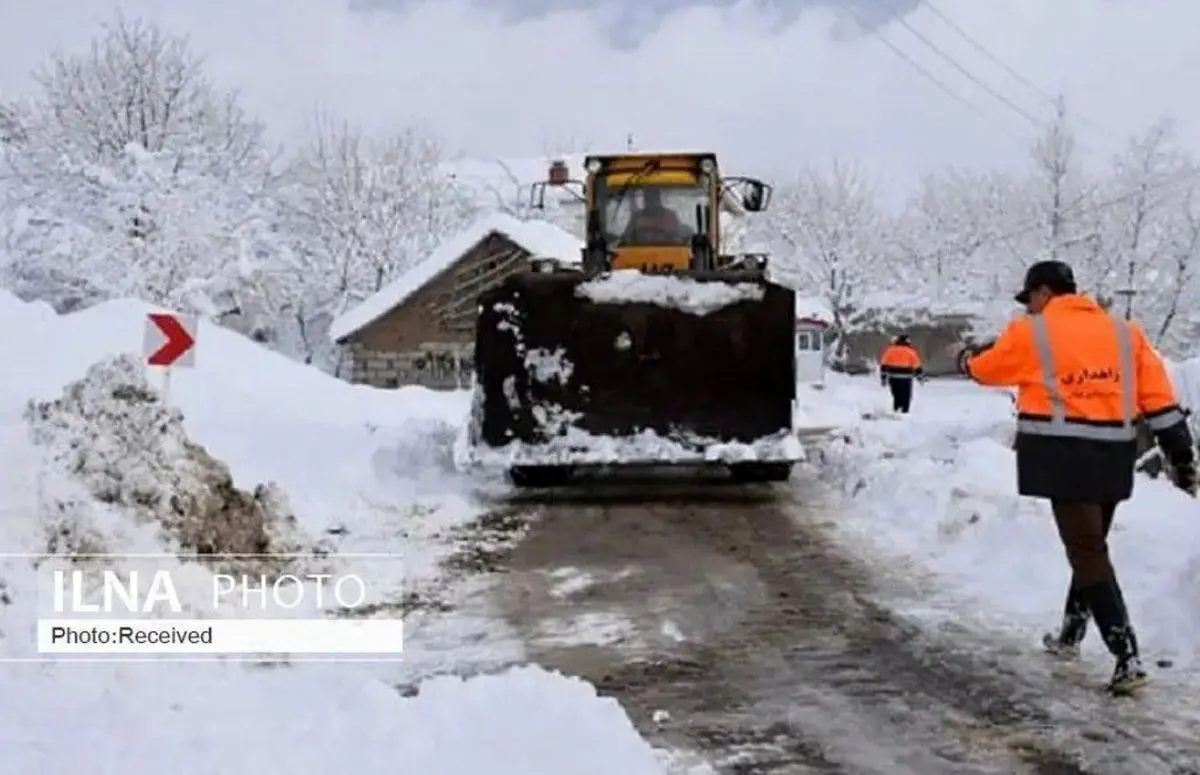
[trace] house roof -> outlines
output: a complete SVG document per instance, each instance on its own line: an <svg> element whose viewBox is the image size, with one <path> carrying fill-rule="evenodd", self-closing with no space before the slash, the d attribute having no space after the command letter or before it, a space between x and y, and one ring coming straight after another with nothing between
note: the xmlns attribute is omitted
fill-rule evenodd
<svg viewBox="0 0 1200 775"><path fill-rule="evenodd" d="M455 237L441 244L432 254L376 293L334 320L328 333L333 342L340 342L389 313L448 269L463 256L492 234L501 235L537 258L550 258L565 262L579 262L583 244L581 239L553 224L543 221L524 221L503 213L495 213L484 217Z"/></svg>

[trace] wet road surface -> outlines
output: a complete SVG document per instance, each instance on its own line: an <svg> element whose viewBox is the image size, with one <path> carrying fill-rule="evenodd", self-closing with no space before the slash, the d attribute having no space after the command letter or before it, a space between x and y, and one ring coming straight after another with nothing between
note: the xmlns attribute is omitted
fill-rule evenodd
<svg viewBox="0 0 1200 775"><path fill-rule="evenodd" d="M530 660L586 678L621 701L643 734L657 745L701 752L719 771L732 773L1051 774L1178 775L1200 772L1200 746L1123 709L1081 680L1071 684L1037 656L1012 659L968 633L929 633L892 615L881 601L878 574L840 550L828 537L837 506L816 496L807 501L797 494L822 492L819 481L800 479L787 486L733 487L657 480L577 487L505 504L509 514L527 527L523 540L493 561L498 577L491 594L504 619L521 635Z"/></svg>

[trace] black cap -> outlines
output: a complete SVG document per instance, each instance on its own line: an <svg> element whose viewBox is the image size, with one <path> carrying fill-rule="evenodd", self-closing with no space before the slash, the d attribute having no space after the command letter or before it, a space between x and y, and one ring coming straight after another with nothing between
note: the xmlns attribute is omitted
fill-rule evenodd
<svg viewBox="0 0 1200 775"><path fill-rule="evenodd" d="M1060 294L1076 293L1077 288L1071 267L1063 262L1055 260L1037 262L1029 268L1026 274L1022 291L1014 297L1019 304L1028 304L1032 291L1045 286L1052 292Z"/></svg>

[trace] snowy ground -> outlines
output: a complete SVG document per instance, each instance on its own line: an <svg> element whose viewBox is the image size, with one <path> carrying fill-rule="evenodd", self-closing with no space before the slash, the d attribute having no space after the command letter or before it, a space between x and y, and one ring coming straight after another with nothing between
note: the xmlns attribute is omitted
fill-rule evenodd
<svg viewBox="0 0 1200 775"><path fill-rule="evenodd" d="M0 767L11 772L146 772L317 775L344 768L365 775L405 770L446 773L661 773L667 758L637 735L623 709L581 681L528 666L484 677L423 679L432 673L524 662L521 649L483 612L473 619L465 609L448 616L411 614L417 634L403 665L79 664L12 662L0 665ZM1026 648L1058 619L1067 569L1045 505L1015 497L1009 396L961 382L934 382L918 388L911 417L890 416L886 392L874 379L831 376L825 386L804 388L800 414L802 424L833 429L812 461L848 499L837 530L848 547L893 561L878 565L897 582L894 604L935 627L949 620ZM345 553L397 553L402 561L369 561L388 595L456 595L472 582L448 580L441 562L455 550L454 533L486 509L452 465L452 444L467 409L465 396L420 390L378 391L344 385L213 326L201 329L197 368L173 373L168 400L183 413L182 426L161 435L184 434L228 466L239 488L277 482L295 519L293 540ZM57 399L99 361L140 350L146 306L133 302L111 303L63 318L0 293L0 355L8 366L0 385L0 552L79 552L78 536L88 533L110 553L170 549L157 526L137 523L129 509L93 501L70 511L73 545L62 546L63 504L87 500L82 484L47 464L46 448L33 446L24 412L28 401ZM1170 659L1186 686L1200 686L1200 526L1195 505L1162 482L1145 480L1119 514L1113 544L1123 583L1146 649L1154 659ZM31 638L35 574L28 560L0 556L0 658L36 658ZM134 470L123 485L179 486L170 445L144 449L103 443ZM162 417L146 413L134 439L145 447L163 443L146 434ZM75 400L102 401L105 386L92 383ZM1108 662L1093 635L1086 657L1104 667ZM61 724L68 718L73 744L63 745ZM56 449L67 455L73 439L62 438Z"/></svg>
<svg viewBox="0 0 1200 775"><path fill-rule="evenodd" d="M322 775L341 770L367 775L405 771L439 773L660 773L660 756L636 734L623 710L584 682L527 665L498 675L424 680L415 696L404 697L390 685L403 676L380 673L380 666L315 664L70 664L7 660L36 658L31 629L36 610L35 572L29 559L2 557L0 563L0 695L0 768L7 772L188 773ZM191 470L186 462L153 459L179 450L184 433L230 467L239 488L273 480L288 498L301 539L342 552L395 552L403 562L372 560L369 569L396 595L438 583L439 561L454 548L446 536L481 512L450 467L451 443L465 408L465 397L418 390L374 391L347 385L274 355L229 332L209 326L200 330L197 368L173 373L168 401L184 413L182 432L158 409L147 409L131 424L162 422L173 445L145 451L118 440L90 440L135 469L115 488L176 487L179 481L150 481ZM146 306L135 302L110 303L65 318L0 293L0 357L7 366L0 387L0 526L0 553L79 552L81 535L108 552L163 551L171 546L158 526L138 522L127 508L90 501L80 482L47 464L45 448L34 448L23 413L30 399L52 400L98 361L141 349ZM125 419L100 405L113 387L91 382L75 398L119 426ZM406 665L390 667L411 677L427 669L419 652ZM57 452L69 457L78 439L61 438ZM129 437L158 446L145 426Z"/></svg>
<svg viewBox="0 0 1200 775"><path fill-rule="evenodd" d="M825 448L822 465L853 503L838 529L848 543L894 559L893 574L911 594L905 612L935 624L947 621L970 626L992 638L1010 639L1015 648L1029 647L1059 621L1069 573L1046 503L1016 497L1014 455L1007 446L1011 439L1011 406L1008 396L964 382L933 382L917 388L912 415L902 418L890 416L887 392L873 379L834 378L825 392L835 392L843 419L839 440ZM1114 559L1145 650L1152 660L1172 661L1171 682L1200 687L1200 506L1162 481L1139 477L1134 497L1119 509L1112 539ZM1101 678L1112 665L1094 629L1084 647L1087 658ZM850 420L865 413L877 419Z"/></svg>

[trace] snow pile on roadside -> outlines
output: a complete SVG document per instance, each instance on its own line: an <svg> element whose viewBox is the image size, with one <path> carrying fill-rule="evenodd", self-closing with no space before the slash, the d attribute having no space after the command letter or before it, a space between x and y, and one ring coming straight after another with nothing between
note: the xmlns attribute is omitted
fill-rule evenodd
<svg viewBox="0 0 1200 775"><path fill-rule="evenodd" d="M392 775L398 771L447 775L612 775L661 775L663 771L652 748L637 733L615 700L598 698L592 685L531 666L465 680L448 677L425 681L416 697L403 698L389 685L366 678L350 666L255 670L220 664L177 665L93 665L70 668L71 692L63 692L57 672L9 667L4 671L7 702L0 702L0 759L6 771L17 773L139 772L181 775L325 775L342 771L365 775ZM63 719L70 719L70 744L64 744Z"/></svg>
<svg viewBox="0 0 1200 775"><path fill-rule="evenodd" d="M973 622L990 631L1006 629L1027 642L1059 621L1069 573L1046 502L1016 496L1014 454L1008 446L1012 413L1006 398L965 383L938 386L936 401L917 402L911 417L863 422L848 428L822 452L821 478L839 487L854 506L838 526L849 540L899 561L896 589L910 583L910 612L923 617ZM1121 506L1111 540L1114 559L1144 644L1157 656L1168 656L1180 667L1200 671L1200 525L1196 504L1163 481L1140 477L1132 500ZM1102 647L1093 638L1087 647L1099 652Z"/></svg>
<svg viewBox="0 0 1200 775"><path fill-rule="evenodd" d="M764 287L751 283L702 282L691 278L662 275L647 275L637 270L618 270L600 278L583 283L576 288L576 296L600 303L647 303L703 316L741 301L760 301L764 295Z"/></svg>
<svg viewBox="0 0 1200 775"><path fill-rule="evenodd" d="M0 387L0 549L7 553L69 555L307 546L311 535L336 544L337 551L392 551L404 556L393 581L408 590L415 578L436 573L436 550L419 539L476 515L479 509L460 493L430 489L419 505L413 478L444 470L456 413L466 406L460 396L440 397L420 391L373 391L349 386L273 355L230 332L203 326L197 368L175 372L168 406L131 353L140 347L146 305L119 301L62 318L0 294L0 320L22 335L0 339L0 354L11 367ZM366 665L275 664L259 668L233 663L10 664L0 664L0 767L13 772L169 772L187 775L322 775L339 770L386 775L401 769L449 774L662 773L658 758L613 700L599 699L591 685L531 667L469 680L443 678L420 683L418 696L405 698ZM33 557L0 557L0 654L9 659L38 660L32 625L39 608ZM199 562L161 561L178 574L184 606L208 577ZM259 481L278 481L296 506L294 514L274 489ZM363 503L384 500L387 510ZM388 582L373 565L373 579Z"/></svg>
<svg viewBox="0 0 1200 775"><path fill-rule="evenodd" d="M77 478L91 496L85 501L74 498L41 504L44 509L76 518L94 502L129 510L139 522L162 526L162 545L187 555L240 554L294 554L310 551L281 490L274 484L259 485L250 492L237 489L227 466L187 437L181 412L165 406L160 395L148 385L142 365L127 354L96 362L81 379L68 385L60 399L30 403L25 413L34 442L46 452L48 465L57 473ZM68 537L71 529L63 528L59 535Z"/></svg>

